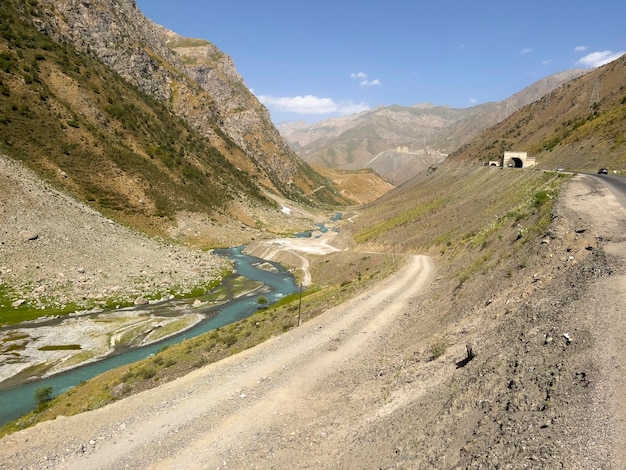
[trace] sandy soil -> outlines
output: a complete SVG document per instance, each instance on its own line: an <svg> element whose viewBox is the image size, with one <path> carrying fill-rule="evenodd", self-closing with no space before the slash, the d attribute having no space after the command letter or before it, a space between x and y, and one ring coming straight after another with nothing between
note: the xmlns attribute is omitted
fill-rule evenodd
<svg viewBox="0 0 626 470"><path fill-rule="evenodd" d="M340 249L332 245L336 232L327 232L324 234L316 233L310 238L287 238L256 241L246 247L245 252L250 255L265 259L269 259L280 262L284 262L294 267L294 271L301 271L302 285L306 287L312 284L311 273L309 269L309 256L324 255L341 251Z"/></svg>
<svg viewBox="0 0 626 470"><path fill-rule="evenodd" d="M626 212L597 178L577 177L557 204L552 239L529 249L528 269L515 273L504 290L495 280L485 279L484 296L473 293L457 305L446 298L432 259L419 256L408 258L402 269L373 289L272 340L175 381L82 415L57 419L8 436L0 440L0 468L116 469L127 468L181 469L272 468L326 469L395 468L513 468L617 469L625 467L625 380L626 322L623 317L626 300ZM434 359L429 344L439 334L450 344L442 356ZM466 362L466 344L472 344L477 356Z"/></svg>

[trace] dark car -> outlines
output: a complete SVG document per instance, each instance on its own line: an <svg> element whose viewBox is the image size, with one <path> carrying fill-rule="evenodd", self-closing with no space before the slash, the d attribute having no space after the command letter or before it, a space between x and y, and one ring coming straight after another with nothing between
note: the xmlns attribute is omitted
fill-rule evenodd
<svg viewBox="0 0 626 470"><path fill-rule="evenodd" d="M608 169L604 168L602 168L598 170L598 174L608 174Z"/></svg>

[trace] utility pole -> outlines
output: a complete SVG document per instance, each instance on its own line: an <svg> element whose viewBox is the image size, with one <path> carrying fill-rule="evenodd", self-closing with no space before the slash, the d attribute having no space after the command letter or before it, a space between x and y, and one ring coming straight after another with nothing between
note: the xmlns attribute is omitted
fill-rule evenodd
<svg viewBox="0 0 626 470"><path fill-rule="evenodd" d="M299 305L298 324L298 326L301 326L301 315L302 297L302 283L300 283L300 290Z"/></svg>

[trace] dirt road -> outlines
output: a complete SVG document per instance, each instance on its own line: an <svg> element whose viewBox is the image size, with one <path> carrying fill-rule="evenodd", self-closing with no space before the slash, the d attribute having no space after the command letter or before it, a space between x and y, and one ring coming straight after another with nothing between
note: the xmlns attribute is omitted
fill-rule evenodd
<svg viewBox="0 0 626 470"><path fill-rule="evenodd" d="M69 418L61 418L7 437L2 444L2 468L78 468L83 469L114 468L265 468L276 465L282 467L289 464L273 458L275 451L297 441L308 447L320 441L340 439L350 433L351 421L335 422L342 399L332 392L343 393L343 387L333 382L347 363L367 360L370 348L384 336L388 325L408 311L409 304L423 292L431 272L431 260L416 255L397 274L384 282L376 291L361 295L290 332L228 359L204 368L177 381L97 410ZM358 420L372 419L377 410L367 412L357 405Z"/></svg>

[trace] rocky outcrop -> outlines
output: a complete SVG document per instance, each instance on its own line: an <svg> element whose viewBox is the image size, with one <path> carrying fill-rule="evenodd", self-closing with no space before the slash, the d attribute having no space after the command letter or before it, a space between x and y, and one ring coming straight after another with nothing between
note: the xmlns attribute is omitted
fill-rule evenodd
<svg viewBox="0 0 626 470"><path fill-rule="evenodd" d="M71 44L80 50L97 57L128 81L147 93L162 101L170 100L173 94L172 83L185 80L181 72L184 68L182 62L163 42L160 30L154 28L153 24L142 15L133 0L116 1L108 0L41 0L50 7L49 13L38 22L38 28L55 40ZM170 63L171 67L166 69L165 65Z"/></svg>
<svg viewBox="0 0 626 470"><path fill-rule="evenodd" d="M218 110L220 128L240 147L253 158L256 164L269 175L276 174L283 183L292 184L299 170L295 155L284 142L283 138L273 125L268 111L248 89L230 57L208 41L184 38L173 32L163 29L163 33L167 38L167 44L180 57L184 60L186 73L213 99ZM187 118L193 122L196 127L203 128L206 124L201 117L188 115Z"/></svg>

